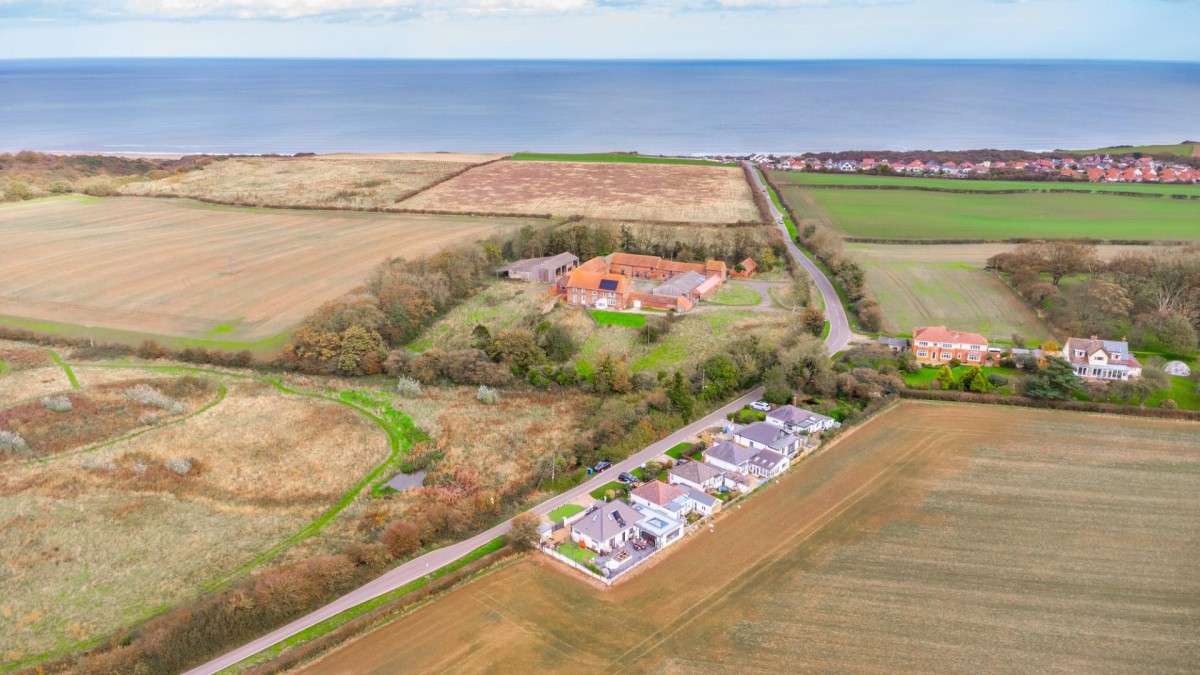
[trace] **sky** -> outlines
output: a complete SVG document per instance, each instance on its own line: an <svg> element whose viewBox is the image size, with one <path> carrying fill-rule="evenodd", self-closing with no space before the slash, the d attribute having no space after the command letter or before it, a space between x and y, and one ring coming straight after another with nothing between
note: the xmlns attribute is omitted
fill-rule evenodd
<svg viewBox="0 0 1200 675"><path fill-rule="evenodd" d="M131 57L323 57L356 58L656 59L990 59L1098 59L1200 61L1200 0L0 0L0 58Z"/></svg>

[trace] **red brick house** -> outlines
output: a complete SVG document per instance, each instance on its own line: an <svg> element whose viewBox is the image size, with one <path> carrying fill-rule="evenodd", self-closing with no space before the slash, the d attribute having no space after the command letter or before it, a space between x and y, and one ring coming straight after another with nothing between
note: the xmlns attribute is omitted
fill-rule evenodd
<svg viewBox="0 0 1200 675"><path fill-rule="evenodd" d="M950 330L944 326L916 327L913 332L912 349L917 363L936 365L947 364L955 358L966 365L985 365L989 362L988 341L980 334Z"/></svg>

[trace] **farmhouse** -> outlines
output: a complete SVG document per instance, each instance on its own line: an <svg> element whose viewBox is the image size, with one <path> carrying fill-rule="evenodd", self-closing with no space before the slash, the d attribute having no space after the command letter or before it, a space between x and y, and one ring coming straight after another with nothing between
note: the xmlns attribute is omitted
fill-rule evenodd
<svg viewBox="0 0 1200 675"><path fill-rule="evenodd" d="M775 409L766 415L766 423L784 430L790 434L811 434L833 428L837 423L833 418L790 405L786 405Z"/></svg>
<svg viewBox="0 0 1200 675"><path fill-rule="evenodd" d="M988 341L981 334L950 330L944 326L914 327L912 342L915 359L918 363L939 365L947 363L954 359L966 364L983 365L988 359Z"/></svg>
<svg viewBox="0 0 1200 675"><path fill-rule="evenodd" d="M731 276L739 278L751 278L757 273L757 263L751 258L747 258L737 265L731 273Z"/></svg>
<svg viewBox="0 0 1200 675"><path fill-rule="evenodd" d="M617 274L586 271L582 268L577 268L568 275L563 286L563 297L570 305L599 307L607 309L624 309L629 303L629 281L627 277Z"/></svg>
<svg viewBox="0 0 1200 675"><path fill-rule="evenodd" d="M677 464L668 472L668 480L671 484L699 491L715 490L720 488L725 482L725 472L710 464L699 461L690 461L683 464Z"/></svg>
<svg viewBox="0 0 1200 675"><path fill-rule="evenodd" d="M597 503L591 511L571 525L571 539L580 546L597 552L604 553L620 547L626 542L636 537L638 532L637 524L643 517L641 512L621 501L605 502Z"/></svg>
<svg viewBox="0 0 1200 675"><path fill-rule="evenodd" d="M1101 340L1095 334L1089 339L1069 338L1062 352L1063 356L1072 366L1077 376L1085 379L1108 380L1127 380L1140 377L1142 370L1141 364L1130 352L1126 341Z"/></svg>
<svg viewBox="0 0 1200 675"><path fill-rule="evenodd" d="M746 426L734 432L733 437L734 442L745 445L754 450L772 450L791 457L799 451L800 439L786 431L785 429L778 425L766 422L757 422Z"/></svg>
<svg viewBox="0 0 1200 675"><path fill-rule="evenodd" d="M578 257L568 252L564 252L554 256L519 260L499 268L498 273L501 277L517 279L529 282L556 283L561 277L579 266L580 261Z"/></svg>

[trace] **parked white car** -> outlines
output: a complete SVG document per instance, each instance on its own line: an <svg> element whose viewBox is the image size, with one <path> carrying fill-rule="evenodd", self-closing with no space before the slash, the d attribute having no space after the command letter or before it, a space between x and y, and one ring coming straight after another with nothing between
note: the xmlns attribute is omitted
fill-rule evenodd
<svg viewBox="0 0 1200 675"><path fill-rule="evenodd" d="M762 412L768 412L772 409L769 403L763 400L760 400L752 403L750 407L754 410Z"/></svg>

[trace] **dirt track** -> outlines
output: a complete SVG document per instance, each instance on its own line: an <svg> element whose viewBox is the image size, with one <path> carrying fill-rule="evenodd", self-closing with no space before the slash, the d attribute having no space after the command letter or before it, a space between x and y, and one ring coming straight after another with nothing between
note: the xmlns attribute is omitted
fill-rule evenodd
<svg viewBox="0 0 1200 675"><path fill-rule="evenodd" d="M1200 553L1200 436L1195 425L988 407L908 403L890 411L717 522L716 530L683 542L655 567L605 593L579 582L551 561L536 556L491 574L365 636L305 669L310 673L471 672L572 672L885 671L970 672L991 671L1159 672L1190 669L1200 654L1194 636L1200 628L1200 576L1194 564Z"/></svg>

